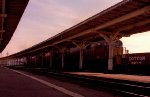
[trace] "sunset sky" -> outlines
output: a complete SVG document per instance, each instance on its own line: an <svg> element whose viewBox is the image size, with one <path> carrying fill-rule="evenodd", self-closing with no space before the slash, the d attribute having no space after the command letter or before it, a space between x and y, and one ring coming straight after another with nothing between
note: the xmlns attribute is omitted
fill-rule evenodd
<svg viewBox="0 0 150 97"><path fill-rule="evenodd" d="M2 56L6 56L7 51L9 55L20 51L30 47L51 37L61 32L66 29L67 29L80 22L94 15L111 6L123 0L30 0L30 1L24 14L13 36L11 40L5 49L2 53ZM128 49L130 53L143 52L150 52L150 41L149 43L150 32L145 33L133 35L129 37L120 39L122 40L124 45L122 45Z"/></svg>

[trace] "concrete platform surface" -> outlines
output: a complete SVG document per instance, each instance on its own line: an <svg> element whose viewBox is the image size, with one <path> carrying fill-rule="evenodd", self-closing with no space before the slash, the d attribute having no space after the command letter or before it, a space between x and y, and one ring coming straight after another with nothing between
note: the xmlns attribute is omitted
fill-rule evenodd
<svg viewBox="0 0 150 97"><path fill-rule="evenodd" d="M42 75L36 75L28 72L12 70L4 67L0 67L0 97L121 97L119 94L119 96L115 93L108 91L101 89L103 90L95 90L88 88L75 84L70 83L63 81L59 80L61 81L51 78L45 77Z"/></svg>
<svg viewBox="0 0 150 97"><path fill-rule="evenodd" d="M100 73L86 72L63 72L66 73L80 75L89 76L100 77L114 79L125 80L138 82L149 83L150 83L150 76L146 76L134 75L120 74L108 74Z"/></svg>

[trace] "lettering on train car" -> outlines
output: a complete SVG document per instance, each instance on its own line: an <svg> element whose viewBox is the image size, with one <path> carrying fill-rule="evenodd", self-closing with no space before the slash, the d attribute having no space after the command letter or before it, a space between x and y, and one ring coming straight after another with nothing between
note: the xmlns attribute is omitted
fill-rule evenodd
<svg viewBox="0 0 150 97"><path fill-rule="evenodd" d="M129 61L145 61L145 56L137 56L135 57L129 57Z"/></svg>
<svg viewBox="0 0 150 97"><path fill-rule="evenodd" d="M132 64L143 64L141 63L145 62L146 59L145 56L135 56L133 57L129 57L129 59L128 59L131 65Z"/></svg>

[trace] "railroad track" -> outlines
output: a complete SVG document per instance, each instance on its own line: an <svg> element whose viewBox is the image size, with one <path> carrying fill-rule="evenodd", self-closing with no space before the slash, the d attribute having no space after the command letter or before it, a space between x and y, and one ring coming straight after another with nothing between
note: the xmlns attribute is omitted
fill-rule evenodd
<svg viewBox="0 0 150 97"><path fill-rule="evenodd" d="M36 74L41 74L45 76L51 76L57 79L57 77L60 81L60 79L63 80L87 86L91 88L91 87L95 89L99 89L103 88L111 91L111 90L122 95L126 97L150 97L150 83L145 83L129 81L121 80L112 79L104 78L90 77L78 75L65 73L57 72L50 72L49 70L45 69L33 69L29 68L31 69L22 69Z"/></svg>

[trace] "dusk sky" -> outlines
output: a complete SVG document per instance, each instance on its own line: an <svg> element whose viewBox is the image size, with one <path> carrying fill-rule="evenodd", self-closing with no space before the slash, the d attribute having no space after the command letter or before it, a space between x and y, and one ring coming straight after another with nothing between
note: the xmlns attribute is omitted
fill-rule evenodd
<svg viewBox="0 0 150 97"><path fill-rule="evenodd" d="M11 40L5 49L2 53L4 57L8 51L9 55L20 51L30 47L51 37L61 32L66 29L67 29L84 20L94 15L111 6L123 0L30 0L30 1L24 14L13 36ZM149 43L150 32L145 33L133 35L129 37L120 39L122 40L124 45L122 45L128 49L130 53L143 52L150 52L150 41Z"/></svg>

